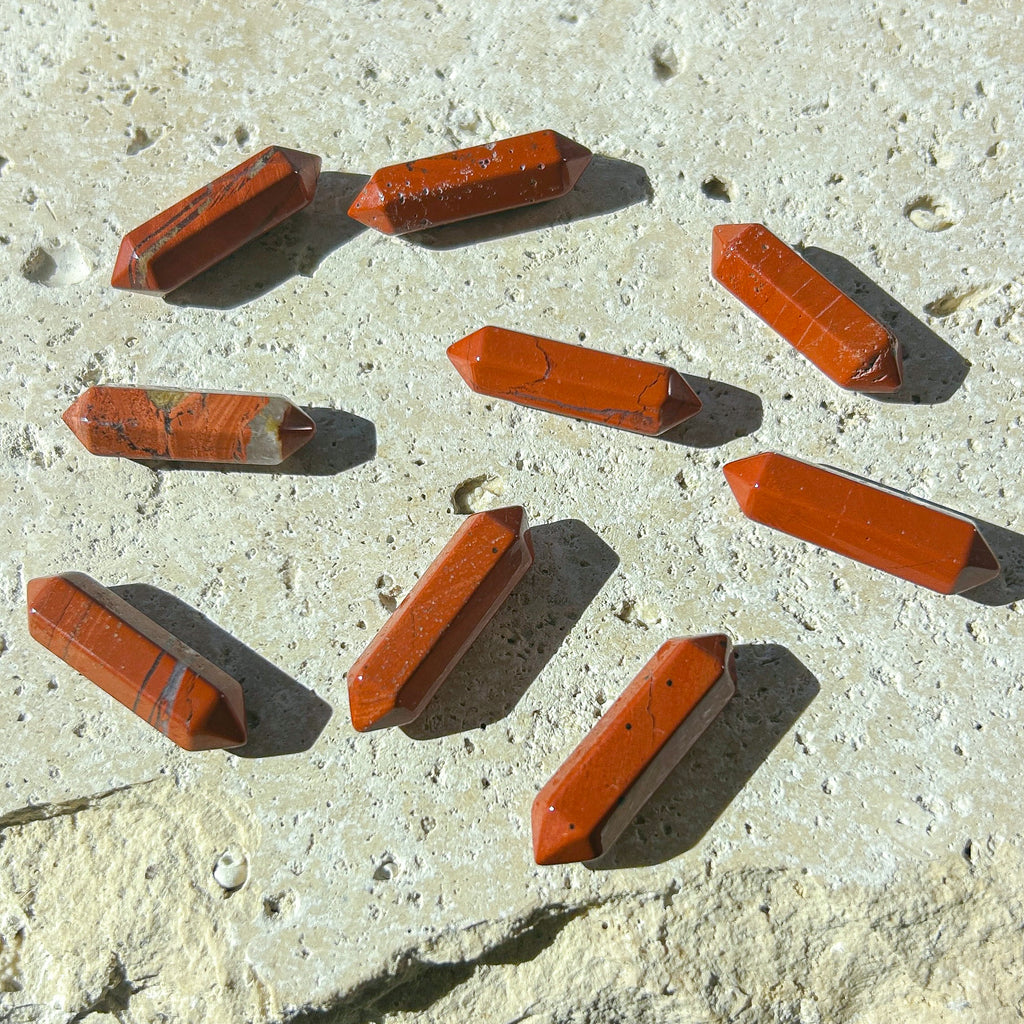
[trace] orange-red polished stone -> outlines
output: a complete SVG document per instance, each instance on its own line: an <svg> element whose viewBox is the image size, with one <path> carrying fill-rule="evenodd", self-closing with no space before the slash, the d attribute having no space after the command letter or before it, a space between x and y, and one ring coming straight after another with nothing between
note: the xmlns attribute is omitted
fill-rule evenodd
<svg viewBox="0 0 1024 1024"><path fill-rule="evenodd" d="M989 581L999 573L999 563L972 520L846 474L775 453L764 453L726 464L724 474L745 515L755 521L944 594L959 593Z"/></svg>
<svg viewBox="0 0 1024 1024"><path fill-rule="evenodd" d="M349 708L353 725L359 732L405 724L416 718L530 566L535 555L524 508L515 506L471 514L422 576L348 673Z"/></svg>
<svg viewBox="0 0 1024 1024"><path fill-rule="evenodd" d="M27 586L29 632L38 642L185 750L196 750L235 747L247 742L243 695L239 683L105 587L84 574L75 572L31 580Z"/></svg>
<svg viewBox="0 0 1024 1024"><path fill-rule="evenodd" d="M537 795L532 808L533 853L537 864L555 864L590 860L602 854L614 841L736 691L730 640L723 634L668 640L656 653Z"/></svg>
<svg viewBox="0 0 1024 1024"><path fill-rule="evenodd" d="M651 435L660 434L700 411L701 402L683 378L670 367L494 327L484 327L452 344L446 353L472 391L547 411Z"/></svg>
<svg viewBox="0 0 1024 1024"><path fill-rule="evenodd" d="M593 157L588 149L554 131L546 130L500 141L390 166L377 170L349 208L350 217L391 236L546 201L569 193Z"/></svg>
<svg viewBox="0 0 1024 1024"><path fill-rule="evenodd" d="M62 416L66 424L93 455L116 456L142 460L170 460L268 465L278 464L310 440L316 431L314 421L287 399L280 396L222 392L185 392L167 389L94 385L77 398Z"/></svg>
<svg viewBox="0 0 1024 1024"><path fill-rule="evenodd" d="M842 388L869 393L892 393L902 385L902 362L899 344L894 335L761 224L728 224L713 228L712 275L729 291Z"/></svg>
<svg viewBox="0 0 1024 1024"><path fill-rule="evenodd" d="M175 289L307 205L314 196L321 163L319 156L272 145L128 233L123 239L112 276L112 285L117 288L160 293Z"/></svg>

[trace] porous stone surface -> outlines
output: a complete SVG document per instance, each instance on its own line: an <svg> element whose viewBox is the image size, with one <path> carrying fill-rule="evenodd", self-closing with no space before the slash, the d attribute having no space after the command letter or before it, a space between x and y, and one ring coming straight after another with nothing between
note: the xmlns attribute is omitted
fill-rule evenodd
<svg viewBox="0 0 1024 1024"><path fill-rule="evenodd" d="M863 0L699 3L250 2L159 7L40 0L9 9L0 41L5 102L0 147L2 603L0 631L0 1016L12 1021L426 1021L1003 1022L1024 1013L1024 859L1019 816L1024 681L1024 303L1021 160L1021 11L997 0L895 6ZM529 811L534 794L664 639L720 630L737 643L737 695L601 864L539 869L530 858ZM767 449L826 463L980 518L1005 574L979 592L945 598L745 521L729 493L721 464ZM29 577L83 570L177 633L244 684L251 740L240 752L182 753L28 638L23 604ZM534 524L536 563L420 720L405 729L357 736L347 718L345 672L467 512L522 503ZM275 470L178 468L90 457L59 416L92 383L275 392L313 410L318 438ZM711 228L718 222L763 222L890 327L905 343L905 392L886 402L838 389L709 279ZM669 364L688 376L705 409L664 438L645 438L486 399L461 386L444 348L486 323ZM344 211L376 167L542 128L564 132L597 154L573 193L552 203L397 240L360 228ZM310 207L166 299L113 291L108 278L123 233L271 143L323 155L322 182Z"/></svg>

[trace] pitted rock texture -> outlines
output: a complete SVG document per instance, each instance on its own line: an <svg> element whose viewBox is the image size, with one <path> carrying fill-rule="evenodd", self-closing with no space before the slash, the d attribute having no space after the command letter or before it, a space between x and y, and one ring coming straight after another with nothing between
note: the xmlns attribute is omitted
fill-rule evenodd
<svg viewBox="0 0 1024 1024"><path fill-rule="evenodd" d="M13 6L0 37L7 131L0 134L0 494L3 498L0 641L0 1015L13 1021L386 1020L1002 1022L1021 1013L1019 768L1024 761L1024 313L1019 12L997 0L894 6L861 1L717 4L369 2L140 6L41 1ZM533 865L528 816L533 796L665 639L725 631L737 649L737 693L596 869ZM979 518L1004 573L968 596L939 596L744 520L720 467L764 450L842 469ZM250 741L236 753L183 753L30 640L24 618L26 580L75 569L98 579L243 684ZM527 508L536 562L418 720L405 728L358 736L349 724L345 673L466 513L498 504ZM311 414L317 437L277 469L176 467L90 456L59 419L87 386L153 382L184 388L285 394ZM659 439L484 400L455 379L445 347L484 323L671 366L687 377L703 410ZM708 270L713 226L762 222L901 340L905 387L886 401L840 390L714 283ZM120 238L160 208L273 144L321 155L324 167L311 205L164 299L109 287ZM363 228L346 211L375 168L547 127L595 152L572 192L550 202L394 239ZM243 885L226 889L213 875L226 852L247 866Z"/></svg>

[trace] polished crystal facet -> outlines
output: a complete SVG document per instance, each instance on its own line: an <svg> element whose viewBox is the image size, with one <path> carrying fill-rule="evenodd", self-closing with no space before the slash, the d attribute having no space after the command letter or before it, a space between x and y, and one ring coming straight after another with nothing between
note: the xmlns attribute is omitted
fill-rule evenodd
<svg viewBox="0 0 1024 1024"><path fill-rule="evenodd" d="M702 404L684 379L674 370L666 366L494 327L484 327L450 346L447 355L467 384L476 392L534 408L651 435L658 435L699 412Z"/></svg>
<svg viewBox="0 0 1024 1024"><path fill-rule="evenodd" d="M349 215L369 227L393 236L553 199L570 192L592 158L591 151L554 131L545 130L484 145L388 166L376 171L349 209Z"/></svg>
<svg viewBox="0 0 1024 1024"><path fill-rule="evenodd" d="M178 287L304 207L314 197L321 163L319 156L272 145L128 233L122 242L111 281L114 288L163 293Z"/></svg>
<svg viewBox="0 0 1024 1024"><path fill-rule="evenodd" d="M894 335L761 224L727 224L713 228L712 274L718 281L838 385L847 389L870 393L892 393L902 385L902 364L899 344Z"/></svg>
<svg viewBox="0 0 1024 1024"><path fill-rule="evenodd" d="M239 683L109 590L82 573L71 572L28 582L28 629L33 638L182 748L196 750L238 746L246 743L246 724L242 690Z"/></svg>
<svg viewBox="0 0 1024 1024"><path fill-rule="evenodd" d="M722 634L670 640L661 647L537 795L532 808L533 854L539 865L591 860L606 851L736 691L730 640Z"/></svg>
<svg viewBox="0 0 1024 1024"><path fill-rule="evenodd" d="M989 581L1000 572L998 561L971 519L846 474L774 453L764 453L726 464L724 472L745 516L755 521L944 594L959 593Z"/></svg>
<svg viewBox="0 0 1024 1024"><path fill-rule="evenodd" d="M405 724L415 719L533 562L533 547L524 508L513 506L473 514L466 520L409 593L348 673L349 706L353 726L360 731Z"/></svg>

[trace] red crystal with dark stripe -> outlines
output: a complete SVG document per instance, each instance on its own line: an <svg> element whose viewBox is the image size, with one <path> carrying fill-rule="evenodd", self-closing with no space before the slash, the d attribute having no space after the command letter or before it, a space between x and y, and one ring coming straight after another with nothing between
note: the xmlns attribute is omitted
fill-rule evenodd
<svg viewBox="0 0 1024 1024"><path fill-rule="evenodd" d="M175 289L307 205L314 197L321 164L320 156L272 145L128 233L123 239L112 276L113 288L162 293Z"/></svg>
<svg viewBox="0 0 1024 1024"><path fill-rule="evenodd" d="M247 742L243 693L239 683L108 589L86 575L74 572L31 580L27 586L29 631L33 638L185 750L196 750L235 747Z"/></svg>

